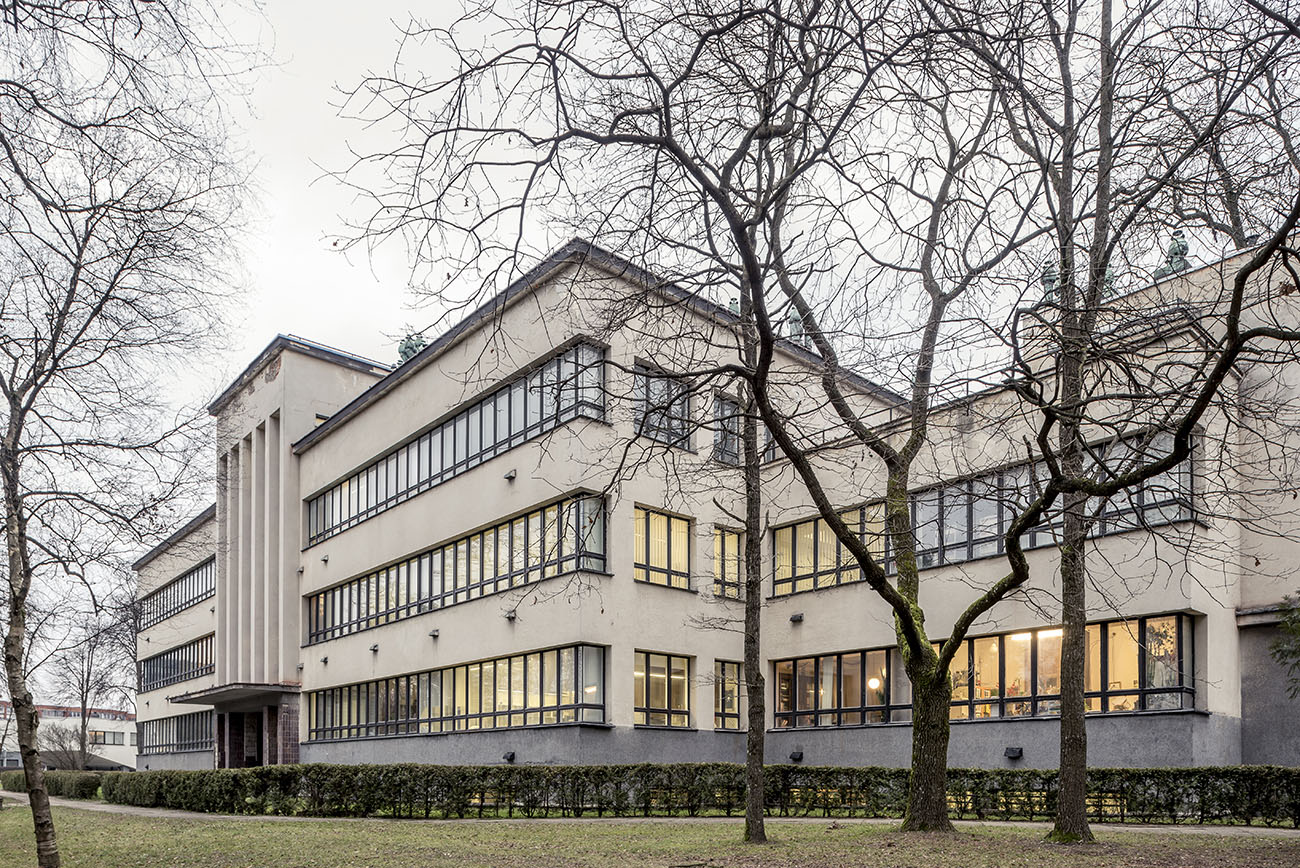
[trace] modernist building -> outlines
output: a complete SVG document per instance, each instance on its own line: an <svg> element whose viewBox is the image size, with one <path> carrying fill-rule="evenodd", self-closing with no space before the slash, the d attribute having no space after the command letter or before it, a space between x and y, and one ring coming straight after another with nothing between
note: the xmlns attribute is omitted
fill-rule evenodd
<svg viewBox="0 0 1300 868"><path fill-rule="evenodd" d="M573 241L406 362L394 368L293 337L277 337L213 404L219 485L215 504L136 564L143 603L139 650L140 768L225 767L291 762L578 763L743 759L740 634L718 626L741 616L735 404L724 384L689 391L655 373L696 367L734 342L728 310L657 285L639 270L588 244ZM1290 725L1298 711L1267 652L1297 546L1200 509L1199 456L1106 514L1094 543L1124 593L1092 594L1088 683L1091 761L1098 765L1177 765L1300 761ZM782 459L765 464L768 563L762 644L769 688L769 760L779 763L798 750L806 763L903 765L910 755L909 695L888 610L863 583ZM1056 760L1060 629L1050 615L1055 552L1050 526L1026 538L1043 593L1002 603L977 625L955 670L951 763L972 766L1052 766ZM953 424L918 482L915 506L930 630L956 616L977 586L1001 574L1001 529L1030 472L995 427ZM835 494L865 535L879 524L873 461L843 462ZM809 376L818 359L795 342L780 347L778 366L790 383ZM1183 556L1158 528L1190 534L1224 556L1208 566ZM900 399L886 389L856 380L859 411L887 415ZM1205 268L1175 278L1188 286L1217 277Z"/></svg>
<svg viewBox="0 0 1300 868"><path fill-rule="evenodd" d="M98 770L127 770L135 767L137 756L137 740L136 715L121 709L91 708L86 711L89 718L87 733L89 753L87 768ZM0 703L0 768L21 768L21 761L17 736L17 725L10 702L3 699ZM80 708L75 706L37 705L37 713L44 733L50 732L45 727L79 731L82 717Z"/></svg>

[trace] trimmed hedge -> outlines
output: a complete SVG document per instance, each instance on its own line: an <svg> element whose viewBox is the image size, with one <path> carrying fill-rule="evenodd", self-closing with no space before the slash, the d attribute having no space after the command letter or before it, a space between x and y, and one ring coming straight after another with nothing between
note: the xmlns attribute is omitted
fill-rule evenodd
<svg viewBox="0 0 1300 868"><path fill-rule="evenodd" d="M114 803L215 813L414 817L674 816L735 815L743 811L743 766L719 763L588 766L473 766L313 764L226 770L106 773L102 777L103 798ZM1300 827L1300 769L1256 766L1170 769L1094 769L1089 772L1089 810L1094 822L1283 824ZM822 767L778 765L766 768L768 811L777 816L898 817L907 801L907 769ZM949 800L953 817L983 819L1047 819L1055 812L1056 774L1053 770L951 770L948 776Z"/></svg>
<svg viewBox="0 0 1300 868"><path fill-rule="evenodd" d="M101 774L97 772L48 770L43 774L48 795L79 799L93 799L97 797L101 784ZM27 788L25 775L23 770L0 772L0 788L13 792L26 792Z"/></svg>

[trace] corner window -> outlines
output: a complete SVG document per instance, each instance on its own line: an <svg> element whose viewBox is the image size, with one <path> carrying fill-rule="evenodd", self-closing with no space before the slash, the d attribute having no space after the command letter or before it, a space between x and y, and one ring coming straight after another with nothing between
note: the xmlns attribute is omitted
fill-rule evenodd
<svg viewBox="0 0 1300 868"><path fill-rule="evenodd" d="M638 651L634 655L634 724L640 725L690 728L690 666L688 657Z"/></svg>
<svg viewBox="0 0 1300 868"><path fill-rule="evenodd" d="M634 580L682 589L689 589L690 563L690 520L681 517L636 506L634 513Z"/></svg>

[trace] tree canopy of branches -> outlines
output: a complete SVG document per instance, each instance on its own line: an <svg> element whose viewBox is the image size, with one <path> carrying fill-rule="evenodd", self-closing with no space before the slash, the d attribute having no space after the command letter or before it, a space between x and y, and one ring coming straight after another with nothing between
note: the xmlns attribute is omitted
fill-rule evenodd
<svg viewBox="0 0 1300 868"><path fill-rule="evenodd" d="M1255 193L1277 205L1289 189L1290 170L1264 146L1245 156L1237 140L1289 129L1290 113L1266 98L1291 34L1253 11L1188 3L1142 6L1116 30L1108 4L983 6L795 0L733 4L653 2L624 5L565 0L478 6L448 30L412 23L392 76L370 78L352 95L355 110L371 121L399 124L406 138L392 150L360 156L347 178L374 197L371 218L357 229L359 244L401 236L423 269L428 294L450 304L465 283L483 293L517 267L532 223L580 232L660 275L689 296L738 299L740 350L727 361L678 372L697 384L734 378L752 397L756 414L827 525L893 617L913 700L912 775L905 829L949 829L945 782L952 663L972 626L1027 585L1031 570L1016 541L1062 505L1077 518L1090 497L1112 495L1181 461L1187 433L1217 389L1216 372L1259 334L1234 330L1232 302L1217 311L1229 329L1171 410L1178 448L1139 470L1098 482L1078 471L1086 424L1056 408L1081 396L1089 359L1078 343L1095 330L1077 311L1097 309L1109 262L1142 254L1173 211L1204 212L1246 234L1261 221ZM1005 531L1008 570L985 584L944 589L960 602L938 626L928 624L923 582L912 509L913 488L1026 456L1018 431L1009 421L996 455L950 446L959 430L950 411L973 393L1005 388L1007 374L1042 375L1007 367L1006 350L1018 342L1016 310L1046 250L1053 250L1060 292L1079 292L1058 302L1064 349L1049 402L1024 385L1015 397L1050 417L1028 440L1065 469L1032 493ZM878 545L844 520L836 486L867 462L868 490L892 555L892 575ZM793 332L817 354L816 369L792 374L776 362L779 341ZM1246 279L1282 247L1295 212L1284 206L1271 243L1231 285L1240 306ZM421 50L449 50L459 66L448 78L421 75ZM1133 41L1133 62L1114 60Z"/></svg>
<svg viewBox="0 0 1300 868"><path fill-rule="evenodd" d="M215 6L200 2L57 2L9 4L0 40L0 265L6 290L0 306L0 478L4 519L7 626L4 655L32 808L39 865L57 866L59 857L37 754L36 719L24 668L28 609L42 586L80 582L92 593L88 570L111 564L172 523L176 508L168 505L205 476L193 462L197 413L178 413L162 403L157 385L172 375L177 357L200 351L218 323L213 303L230 256L229 231L237 223L240 179L230 160L215 81L236 72L247 55L223 33Z"/></svg>

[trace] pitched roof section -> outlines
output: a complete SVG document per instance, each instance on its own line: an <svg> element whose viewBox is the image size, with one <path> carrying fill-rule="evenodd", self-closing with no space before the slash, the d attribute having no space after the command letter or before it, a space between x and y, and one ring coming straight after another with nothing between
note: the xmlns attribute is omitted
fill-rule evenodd
<svg viewBox="0 0 1300 868"><path fill-rule="evenodd" d="M216 508L215 503L192 518L184 525L133 563L132 570L138 571L181 539L215 516Z"/></svg>
<svg viewBox="0 0 1300 868"><path fill-rule="evenodd" d="M208 407L210 415L216 415L222 411L239 391L248 384L267 363L278 353L286 349L366 373L381 377L390 371L391 367L382 363L293 335L278 334L267 346L244 370Z"/></svg>
<svg viewBox="0 0 1300 868"><path fill-rule="evenodd" d="M704 315L728 324L738 323L739 317L726 308L661 278L621 257L584 239L574 238L553 252L495 296L488 300L406 362L350 402L295 443L292 448L296 454L301 454L342 424L433 361L465 335L509 306L519 297L531 291L554 272L567 265L593 265L616 277L624 278L686 305ZM845 370L844 375L859 388L890 404L901 403L906 399L891 390ZM783 351L812 365L820 364L821 356L796 343L779 338L777 344Z"/></svg>

